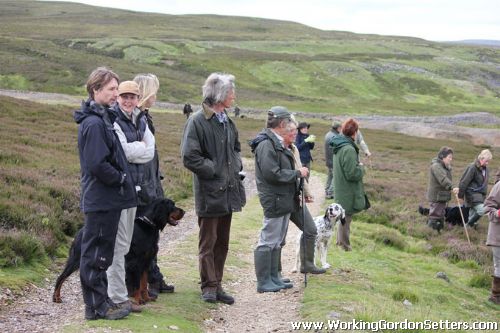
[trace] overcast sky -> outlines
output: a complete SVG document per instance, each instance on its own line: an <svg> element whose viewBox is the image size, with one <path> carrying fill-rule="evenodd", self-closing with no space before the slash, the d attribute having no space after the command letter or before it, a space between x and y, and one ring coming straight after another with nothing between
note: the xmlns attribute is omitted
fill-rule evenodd
<svg viewBox="0 0 500 333"><path fill-rule="evenodd" d="M294 21L325 30L340 30L361 33L370 33L386 35L398 35L418 37L436 41L448 41L470 39L483 39L500 40L500 0L305 0L301 1L290 0L165 0L79 0L74 2L139 11L173 14L213 14L258 17Z"/></svg>

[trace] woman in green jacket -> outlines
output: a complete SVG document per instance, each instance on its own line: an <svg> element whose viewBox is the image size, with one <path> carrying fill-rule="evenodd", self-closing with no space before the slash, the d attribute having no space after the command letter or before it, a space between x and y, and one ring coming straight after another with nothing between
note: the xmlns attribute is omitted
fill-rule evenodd
<svg viewBox="0 0 500 333"><path fill-rule="evenodd" d="M346 251L350 251L351 247L349 238L350 234L350 226L352 219L352 215L365 209L366 205L364 188L363 186L364 166L359 160L359 149L355 143L358 127L358 123L352 118L346 120L342 126L342 134L335 137L331 140L334 154L333 160L334 178L334 195L336 202L340 204L344 208L346 215L346 222L343 226L341 223L338 227L337 245L341 246Z"/></svg>

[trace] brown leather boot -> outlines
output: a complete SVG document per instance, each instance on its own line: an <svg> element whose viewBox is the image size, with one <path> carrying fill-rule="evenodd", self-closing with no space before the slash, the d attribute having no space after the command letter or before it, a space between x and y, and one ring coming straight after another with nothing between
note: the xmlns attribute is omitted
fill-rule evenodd
<svg viewBox="0 0 500 333"><path fill-rule="evenodd" d="M500 277L493 276L493 280L491 290L491 295L488 300L494 303L500 305Z"/></svg>

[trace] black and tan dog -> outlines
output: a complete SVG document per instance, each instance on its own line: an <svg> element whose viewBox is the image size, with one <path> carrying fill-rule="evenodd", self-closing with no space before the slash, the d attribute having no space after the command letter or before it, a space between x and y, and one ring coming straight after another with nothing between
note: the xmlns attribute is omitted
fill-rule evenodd
<svg viewBox="0 0 500 333"><path fill-rule="evenodd" d="M457 205L452 207L446 207L445 212L445 221L452 225L457 226L463 226L462 218L460 214L460 209L462 210L462 213L465 223L467 223L469 216L469 208L464 206L460 206L460 208ZM424 207L419 204L418 211L421 215L428 216L429 214L429 208Z"/></svg>
<svg viewBox="0 0 500 333"><path fill-rule="evenodd" d="M158 251L159 232L163 230L167 223L174 226L177 225L179 220L183 217L185 212L180 208L176 207L174 202L169 199L156 199L146 210L142 216L136 217L134 225L134 232L129 252L125 258L127 287L130 296L134 297L136 304L142 304L146 301L150 300L147 292L147 275L148 269L153 259L156 255ZM62 303L61 292L61 287L65 280L74 272L80 268L81 245L83 233L83 228L78 231L72 244L69 252L69 256L63 271L56 280L55 289L53 295L53 302Z"/></svg>

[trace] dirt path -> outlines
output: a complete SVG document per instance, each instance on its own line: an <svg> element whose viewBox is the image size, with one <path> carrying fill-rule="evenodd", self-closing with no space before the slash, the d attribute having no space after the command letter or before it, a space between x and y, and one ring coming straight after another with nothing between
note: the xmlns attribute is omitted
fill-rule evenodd
<svg viewBox="0 0 500 333"><path fill-rule="evenodd" d="M264 293L260 294L256 292L256 278L254 268L253 251L240 258L250 264L232 271L238 278L228 286L237 301L232 305L222 305L211 313L211 318L205 321L205 331L210 333L221 332L291 332L290 321L300 321L299 309L304 287L303 273L290 273L294 265L295 259L295 245L299 229L292 223L290 224L287 236L287 244L284 248L282 254L283 275L290 278L294 284L293 288L275 293ZM318 177L311 176L311 187L315 201L307 205L313 216L318 215L324 200L323 185ZM258 239L258 230L254 238Z"/></svg>
<svg viewBox="0 0 500 333"><path fill-rule="evenodd" d="M257 294L252 253L243 259L252 263L249 268L235 271L237 287L231 286L230 290L238 290L235 294L237 301L233 306L222 305L212 313L213 320L208 320L204 323L204 327L207 332L241 332L243 327L252 332L284 332L289 330L289 321L298 319L299 302L302 296L303 281L302 276L289 274L296 286L288 291L270 294ZM78 273L73 273L63 285L62 291L63 303L59 304L52 302L53 287L56 276L46 279L44 286L40 287L33 285L28 286L21 296L15 298L15 304L7 306L5 300L11 296L10 290L4 289L0 293L4 299L0 299L0 332L45 332L50 333L62 331L64 326L72 324L83 325L84 304L81 295L81 289ZM177 245L197 230L196 217L194 210L189 210L183 220L191 222L181 223L175 227L167 226L160 238L160 247L159 260L174 252ZM286 274L291 270L294 258L294 245L297 229L292 223L289 228L288 245L283 252L283 270ZM245 166L247 173L245 184L248 198L256 194L254 175L252 170L253 162L246 159ZM317 197L316 202L309 206L313 213L317 212L317 207L323 199L322 191L313 194ZM310 178L313 183L312 189L322 189L316 176ZM277 308L282 309L277 313L270 310ZM105 329L104 332L115 332L110 329ZM103 332L102 328L94 331Z"/></svg>

